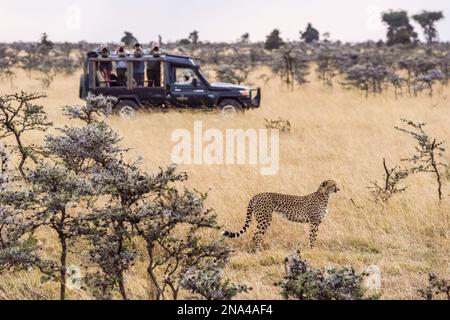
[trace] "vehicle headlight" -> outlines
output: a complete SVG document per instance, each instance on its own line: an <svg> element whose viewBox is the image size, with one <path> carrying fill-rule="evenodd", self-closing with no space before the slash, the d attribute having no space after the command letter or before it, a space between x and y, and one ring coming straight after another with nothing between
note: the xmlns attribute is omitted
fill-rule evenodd
<svg viewBox="0 0 450 320"><path fill-rule="evenodd" d="M250 95L250 90L242 90L240 91L239 91L242 96L244 96L249 97Z"/></svg>

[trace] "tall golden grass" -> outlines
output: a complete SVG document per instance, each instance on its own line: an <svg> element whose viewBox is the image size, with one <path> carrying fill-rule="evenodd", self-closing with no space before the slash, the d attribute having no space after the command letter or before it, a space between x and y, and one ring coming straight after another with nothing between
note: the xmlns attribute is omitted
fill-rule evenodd
<svg viewBox="0 0 450 320"><path fill-rule="evenodd" d="M169 164L173 144L170 139L172 131L178 128L193 130L193 121L202 120L204 128L256 128L264 128L264 119L288 118L293 126L291 134L280 134L280 170L277 176L261 176L258 166L179 166L190 175L188 185L202 191L210 190L207 204L217 211L220 223L228 229L239 230L243 225L247 203L254 194L267 191L301 195L315 191L323 180L332 179L337 181L342 191L331 200L330 214L320 228L317 247L311 251L307 247L307 225L292 224L277 216L265 237L270 249L256 255L250 254L252 228L244 238L229 241L236 251L225 274L233 280L246 283L254 289L238 296L243 299L281 299L280 293L273 283L283 278L283 258L300 244L303 255L313 266L352 265L360 271L375 263L382 270L382 299L418 299L417 290L426 285L428 272L432 271L443 277L450 277L450 207L449 180L447 175L444 182L444 200L438 204L435 182L431 176L417 175L406 180L408 190L397 196L386 206L375 205L367 189L371 181L383 178L382 160L384 156L390 164L398 164L400 160L413 152L414 141L393 129L404 118L426 122L430 133L450 143L450 88L439 88L433 98L425 94L416 97L404 96L396 99L391 92L366 98L363 93L338 87L328 88L315 79L292 92L288 90L275 77L264 85L257 80L262 73L270 73L265 68L252 73L250 81L262 86L263 102L260 109L229 119L214 113L178 112L140 114L131 120L113 116L106 121L123 136L123 144L131 149L130 158L143 157L145 169L150 171ZM0 85L0 93L19 91L45 91L49 97L42 101L52 121L59 127L69 122L62 114L61 106L82 103L78 98L78 75L66 78L58 77L48 90L43 90L39 82L19 72L11 87L6 81ZM57 297L57 287L41 283L37 273L25 273L0 276L0 299L51 299ZM148 282L144 267L139 264L126 275L131 298L148 298ZM56 246L51 235L41 235L49 254ZM88 299L90 294L82 291L70 291L69 298ZM80 265L80 257L71 254L69 264ZM38 134L29 137L30 141L41 143L42 135ZM219 237L219 233L205 236Z"/></svg>

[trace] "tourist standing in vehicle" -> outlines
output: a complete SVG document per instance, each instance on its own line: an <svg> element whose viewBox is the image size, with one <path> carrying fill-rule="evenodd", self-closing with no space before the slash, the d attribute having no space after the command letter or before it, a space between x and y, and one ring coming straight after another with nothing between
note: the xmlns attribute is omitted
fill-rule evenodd
<svg viewBox="0 0 450 320"><path fill-rule="evenodd" d="M127 78L128 62L124 59L125 60L120 60L117 62L116 69L118 81L119 86L126 86L127 82ZM121 42L118 49L116 53L119 58L126 58L127 56L126 47L125 43Z"/></svg>
<svg viewBox="0 0 450 320"><path fill-rule="evenodd" d="M135 80L138 87L142 87L144 86L145 76L145 62L143 61L134 61L133 64L133 74L134 80ZM134 57L139 59L143 57L144 53L142 46L138 43L136 43L134 47L135 49L134 53Z"/></svg>
<svg viewBox="0 0 450 320"><path fill-rule="evenodd" d="M100 66L100 62L95 62L95 68L96 86L103 88L107 87L107 81L106 81L104 73L101 70Z"/></svg>
<svg viewBox="0 0 450 320"><path fill-rule="evenodd" d="M147 66L147 70L148 86L151 87L160 87L161 85L161 61L159 60L155 60L151 61L148 61ZM160 49L158 44L157 43L153 43L151 48L150 53L154 58L159 58L160 56Z"/></svg>
<svg viewBox="0 0 450 320"><path fill-rule="evenodd" d="M158 44L155 42L153 42L151 46L150 54L151 54L155 57L160 57L161 52L160 49L159 44Z"/></svg>
<svg viewBox="0 0 450 320"><path fill-rule="evenodd" d="M113 69L112 62L108 60L106 61L100 61L99 67L100 71L102 74L105 82L105 86L110 86L112 69ZM99 48L100 55L102 59L108 59L110 54L110 50L109 50L107 45L105 44Z"/></svg>

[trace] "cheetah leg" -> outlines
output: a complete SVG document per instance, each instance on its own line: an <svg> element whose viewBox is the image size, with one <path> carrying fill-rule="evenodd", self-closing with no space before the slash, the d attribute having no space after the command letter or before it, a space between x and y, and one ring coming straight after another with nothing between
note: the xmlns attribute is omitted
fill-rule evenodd
<svg viewBox="0 0 450 320"><path fill-rule="evenodd" d="M269 227L271 223L272 217L272 212L270 211L266 211L262 212L259 212L256 214L257 228L253 237L253 238L255 245L255 250L256 252L261 251L264 249L263 240L263 238Z"/></svg>
<svg viewBox="0 0 450 320"><path fill-rule="evenodd" d="M320 224L315 222L310 224L310 229L309 240L310 248L313 249L315 245L315 242L317 238L318 229Z"/></svg>

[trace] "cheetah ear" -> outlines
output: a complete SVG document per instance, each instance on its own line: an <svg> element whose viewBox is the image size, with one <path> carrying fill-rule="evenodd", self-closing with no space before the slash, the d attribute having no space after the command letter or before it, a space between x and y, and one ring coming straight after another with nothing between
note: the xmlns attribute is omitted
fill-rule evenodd
<svg viewBox="0 0 450 320"><path fill-rule="evenodd" d="M323 182L322 185L322 187L326 187L327 186L327 182Z"/></svg>

